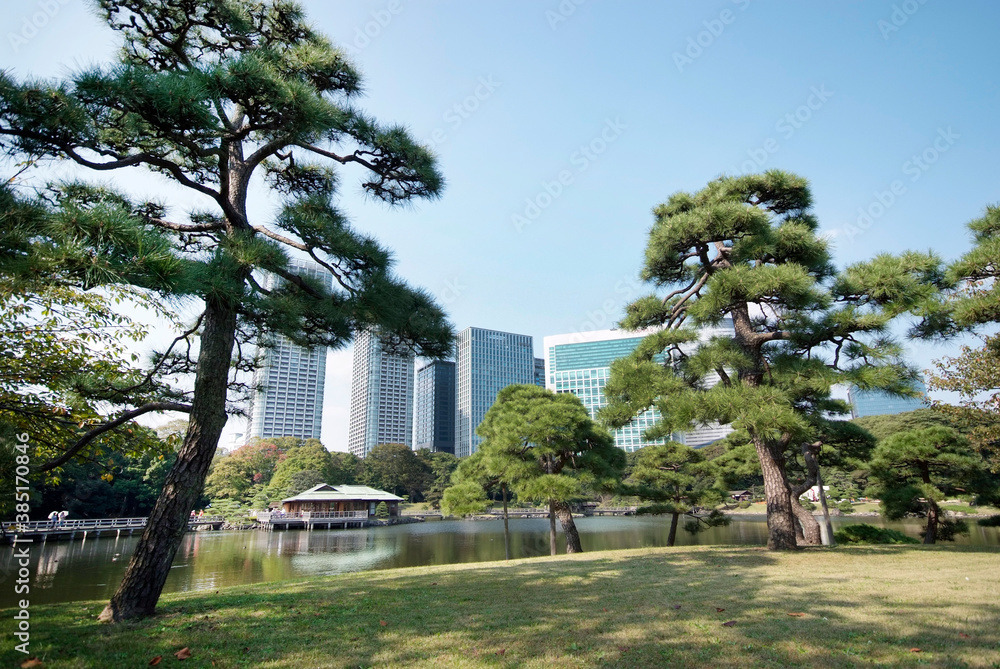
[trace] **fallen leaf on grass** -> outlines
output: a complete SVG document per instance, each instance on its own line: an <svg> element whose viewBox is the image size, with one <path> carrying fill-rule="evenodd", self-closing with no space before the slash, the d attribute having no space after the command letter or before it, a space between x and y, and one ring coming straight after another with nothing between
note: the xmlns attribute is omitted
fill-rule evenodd
<svg viewBox="0 0 1000 669"><path fill-rule="evenodd" d="M604 612L608 612L608 610L605 606L605 608L602 608L603 613Z"/></svg>
<svg viewBox="0 0 1000 669"><path fill-rule="evenodd" d="M909 652L914 653L918 653L922 652L921 649L917 648L913 648L909 649Z"/></svg>
<svg viewBox="0 0 1000 669"><path fill-rule="evenodd" d="M505 654L505 649L501 649L497 651L496 654L502 656Z"/></svg>
<svg viewBox="0 0 1000 669"><path fill-rule="evenodd" d="M28 669L42 667L44 666L41 660L36 657L32 657L34 658L29 658L23 661L19 666L23 669Z"/></svg>
<svg viewBox="0 0 1000 669"><path fill-rule="evenodd" d="M733 627L736 623L735 619L727 622L722 623L722 626L727 627Z"/></svg>
<svg viewBox="0 0 1000 669"><path fill-rule="evenodd" d="M675 605L674 604L673 609L677 610L681 609L681 605Z"/></svg>
<svg viewBox="0 0 1000 669"><path fill-rule="evenodd" d="M966 638L964 639L970 638L970 635L963 633L960 632L959 635L960 638Z"/></svg>
<svg viewBox="0 0 1000 669"><path fill-rule="evenodd" d="M617 649L621 652L623 653L628 651L630 647L626 646L617 646Z"/></svg>
<svg viewBox="0 0 1000 669"><path fill-rule="evenodd" d="M385 620L380 620L379 622L382 627L383 625L383 627L388 625L388 622Z"/></svg>
<svg viewBox="0 0 1000 669"><path fill-rule="evenodd" d="M437 584L437 582L432 582L431 584L432 586L436 586Z"/></svg>
<svg viewBox="0 0 1000 669"><path fill-rule="evenodd" d="M725 610L725 608L722 608L716 607L716 611L719 613L724 612Z"/></svg>
<svg viewBox="0 0 1000 669"><path fill-rule="evenodd" d="M159 665L162 660L162 655L158 655L153 658L149 661L148 666L154 666Z"/></svg>
<svg viewBox="0 0 1000 669"><path fill-rule="evenodd" d="M788 616L795 617L803 617L807 614L806 613L800 612L792 612L787 614Z"/></svg>
<svg viewBox="0 0 1000 669"><path fill-rule="evenodd" d="M188 647L185 647L180 650L174 653L175 657L179 660L182 660L190 658L193 655Z"/></svg>

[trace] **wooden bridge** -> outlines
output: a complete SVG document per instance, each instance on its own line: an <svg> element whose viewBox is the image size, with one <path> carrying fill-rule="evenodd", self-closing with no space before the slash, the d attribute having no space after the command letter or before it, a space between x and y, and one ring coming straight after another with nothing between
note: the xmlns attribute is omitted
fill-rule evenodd
<svg viewBox="0 0 1000 669"><path fill-rule="evenodd" d="M312 530L317 527L328 529L338 527L343 528L356 527L360 528L369 525L369 515L367 511L342 511L338 512L258 512L255 519L268 530L283 529L301 529Z"/></svg>
<svg viewBox="0 0 1000 669"><path fill-rule="evenodd" d="M79 537L85 540L89 536L97 537L113 533L117 538L123 533L131 535L137 530L144 529L149 519L145 517L128 518L78 519L31 521L25 523L3 523L3 534L15 541L22 539L40 539L43 544L50 538L67 539L73 540ZM188 523L188 529L193 530L205 527L215 530L221 528L226 520L221 516L191 517Z"/></svg>

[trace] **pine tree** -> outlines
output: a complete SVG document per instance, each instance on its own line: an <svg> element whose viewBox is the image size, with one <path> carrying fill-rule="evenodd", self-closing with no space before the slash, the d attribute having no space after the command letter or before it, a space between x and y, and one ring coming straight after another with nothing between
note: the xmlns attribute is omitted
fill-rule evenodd
<svg viewBox="0 0 1000 669"><path fill-rule="evenodd" d="M111 66L86 69L61 82L19 81L0 73L0 135L9 154L67 160L102 175L137 166L189 190L202 204L178 218L163 203L138 200L83 183L73 184L74 200L83 211L114 206L116 229L147 232L170 240L172 275L156 276L152 268L134 267L126 280L171 294L196 296L204 306L179 350L158 358L157 369L193 375L193 389L185 404L190 418L185 440L117 592L100 619L118 621L152 614L191 510L201 491L225 421L234 366L250 368L246 346L268 332L284 335L298 345L341 347L361 328L379 328L389 346L408 347L420 356L437 357L449 352L454 332L428 294L408 287L391 272L391 254L370 237L353 230L335 203L340 166L363 170L362 187L372 198L391 204L438 196L443 184L432 155L398 126L384 127L354 107L361 77L339 50L311 28L296 3L280 0L241 3L224 0L99 0L98 11L123 40L119 60ZM82 244L98 263L110 264L100 225L72 225L61 242ZM281 207L273 221L261 221L264 212L247 210L249 191L263 188L281 197ZM333 275L333 290L290 268L290 253L308 257ZM259 281L260 272L270 272L285 280L279 288L267 291ZM108 274L101 280L110 286L127 278ZM197 334L197 347L185 346Z"/></svg>
<svg viewBox="0 0 1000 669"><path fill-rule="evenodd" d="M927 517L923 543L934 544L938 538L949 540L965 526L943 519L939 503L950 496L959 495L974 497L980 504L997 500L999 488L995 479L989 476L982 460L974 450L968 440L953 429L939 426L897 433L881 442L875 450L870 464L872 477L876 483L872 490L880 500L883 511L889 519L898 519L913 511Z"/></svg>
<svg viewBox="0 0 1000 669"><path fill-rule="evenodd" d="M645 435L651 440L714 421L731 424L747 436L763 473L768 515L769 549L794 549L797 544L791 485L786 468L789 450L816 440L809 416L836 405L829 402L831 386L842 382L907 395L915 372L903 362L901 346L886 333L894 318L909 313L922 317L914 328L923 333L940 314L939 289L945 284L939 260L931 254L907 253L897 257L884 255L837 272L831 262L827 241L817 235L818 223L810 211L812 200L806 180L778 170L762 174L717 179L695 194L679 192L654 210L655 223L650 233L641 278L670 292L643 297L629 305L622 326L631 330L653 329L630 356L615 362L605 391L610 403L600 414L612 427L626 424L637 414L655 405L663 419ZM698 328L732 321L733 334L698 342ZM707 388L713 373L720 382Z"/></svg>
<svg viewBox="0 0 1000 669"><path fill-rule="evenodd" d="M510 483L521 499L548 503L550 526L550 552L554 555L557 549L555 524L557 517L566 537L567 553L583 552L569 503L583 497L585 491L615 488L625 467L625 453L616 447L609 433L592 421L579 398L571 394L557 394L534 385L511 385L501 390L476 431L484 439L479 448L486 462L507 463L493 466L492 472L501 473L501 481Z"/></svg>

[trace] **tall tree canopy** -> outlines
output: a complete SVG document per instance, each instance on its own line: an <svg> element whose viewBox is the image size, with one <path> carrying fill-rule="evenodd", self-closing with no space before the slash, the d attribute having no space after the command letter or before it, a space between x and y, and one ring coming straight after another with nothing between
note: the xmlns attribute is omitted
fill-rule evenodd
<svg viewBox="0 0 1000 669"><path fill-rule="evenodd" d="M353 102L361 88L360 75L337 48L310 27L298 5L284 0L234 2L227 0L98 0L96 8L122 42L116 63L84 69L63 81L18 80L0 73L0 136L7 154L68 161L102 175L137 166L188 190L200 203L187 212L82 182L57 186L57 208L74 211L56 242L66 248L77 244L98 270L76 281L77 288L124 284L200 300L202 306L183 345L154 360L154 369L193 375L193 388L180 403L190 418L185 440L123 579L100 619L114 621L152 614L193 505L200 493L223 426L235 367L248 368L245 346L265 333L280 333L299 345L342 347L360 328L378 328L389 345L404 346L423 356L438 357L449 352L454 332L429 294L409 287L393 273L391 253L371 237L353 229L335 203L341 166L361 169L361 186L370 197L391 204L438 196L443 184L432 155L398 126L383 126L359 110ZM289 268L290 253L308 257L333 275L333 290ZM274 220L261 220L263 210L247 211L250 189L267 189L282 200ZM266 290L257 278L263 270L285 279L279 288ZM134 251L155 248L156 257Z"/></svg>
<svg viewBox="0 0 1000 669"><path fill-rule="evenodd" d="M931 376L930 387L959 393L960 407L937 403L936 408L948 414L951 420L960 424L982 456L988 460L992 471L1000 473L1000 335L996 334L995 327L1000 321L1000 286L996 283L1000 275L1000 206L990 206L983 217L970 222L968 226L973 235L974 248L949 267L950 278L958 284L952 301L954 322L959 328L972 329L987 326L991 329L980 334L981 346L962 346L960 354L937 362L937 372Z"/></svg>
<svg viewBox="0 0 1000 669"><path fill-rule="evenodd" d="M650 234L641 278L666 292L642 297L629 305L622 326L630 330L654 329L629 357L615 362L605 391L610 401L601 416L612 426L624 425L637 414L655 405L663 419L646 434L651 439L714 421L734 424L752 444L764 477L770 549L793 549L797 545L791 485L786 468L788 450L816 440L816 423L810 417L844 410L843 404L830 400L830 388L840 382L907 395L915 372L902 360L902 348L887 332L894 318L910 312L922 318L915 326L922 333L939 314L939 288L946 284L938 259L931 254L882 255L839 272L832 265L827 242L818 235L809 186L803 178L776 170L762 174L719 178L697 193L678 193L654 210L655 222ZM699 328L732 323L731 333L699 341ZM714 374L719 382L709 387Z"/></svg>

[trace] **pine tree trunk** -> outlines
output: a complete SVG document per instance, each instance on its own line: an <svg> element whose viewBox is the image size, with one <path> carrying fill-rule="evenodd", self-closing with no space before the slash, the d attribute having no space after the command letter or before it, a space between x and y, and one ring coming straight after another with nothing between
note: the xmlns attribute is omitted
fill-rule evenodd
<svg viewBox="0 0 1000 669"><path fill-rule="evenodd" d="M152 615L188 523L189 516L200 495L223 428L227 420L226 407L228 380L236 326L236 312L214 300L207 300L205 309L192 406L187 434L175 464L171 469L132 557L122 582L99 618L102 622L118 622Z"/></svg>
<svg viewBox="0 0 1000 669"><path fill-rule="evenodd" d="M507 488L506 483L501 484L503 507L504 537L505 560L511 559L510 548L509 522Z"/></svg>
<svg viewBox="0 0 1000 669"><path fill-rule="evenodd" d="M796 550L795 520L792 508L790 489L784 466L784 458L777 445L756 437L754 443L763 474L767 512L768 538L768 550Z"/></svg>
<svg viewBox="0 0 1000 669"><path fill-rule="evenodd" d="M794 496L790 496L790 500L793 512L802 530L802 541L800 545L804 545L817 546L822 544L822 538L820 526L818 522L811 512L805 509Z"/></svg>
<svg viewBox="0 0 1000 669"><path fill-rule="evenodd" d="M556 520L555 503L551 501L549 503L549 514L550 536L550 555L555 556L557 553L556 526Z"/></svg>
<svg viewBox="0 0 1000 669"><path fill-rule="evenodd" d="M677 512L673 512L671 515L671 523L668 535L667 542L667 547L672 547L675 545L676 533L680 514Z"/></svg>
<svg viewBox="0 0 1000 669"><path fill-rule="evenodd" d="M581 541L569 505L564 502L557 502L554 506L557 515L566 538L566 554L579 553L583 552Z"/></svg>
<svg viewBox="0 0 1000 669"><path fill-rule="evenodd" d="M926 545L931 545L936 543L936 537L940 514L940 510L935 501L929 499L929 504L927 514L927 523L923 543Z"/></svg>

